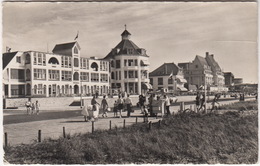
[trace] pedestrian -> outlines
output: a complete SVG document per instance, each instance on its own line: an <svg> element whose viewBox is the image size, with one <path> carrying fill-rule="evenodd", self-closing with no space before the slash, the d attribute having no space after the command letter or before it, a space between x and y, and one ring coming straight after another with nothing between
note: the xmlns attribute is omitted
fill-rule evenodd
<svg viewBox="0 0 260 166"><path fill-rule="evenodd" d="M27 115L30 115L31 113L31 100L32 99L28 98L28 102L27 100L25 104L27 111Z"/></svg>
<svg viewBox="0 0 260 166"><path fill-rule="evenodd" d="M121 95L119 95L117 101L117 107L119 108L117 108L119 112L119 118L122 118L122 112L124 104L124 102L122 98L121 99Z"/></svg>
<svg viewBox="0 0 260 166"><path fill-rule="evenodd" d="M93 117L97 119L99 114L99 108L100 104L96 101L96 95L93 95L93 97L91 101L92 109L93 113Z"/></svg>
<svg viewBox="0 0 260 166"><path fill-rule="evenodd" d="M104 95L102 100L101 103L101 107L103 111L102 117L104 117L104 114L107 118L107 114L108 104L106 99L106 95Z"/></svg>
<svg viewBox="0 0 260 166"><path fill-rule="evenodd" d="M215 108L217 108L216 104L219 104L218 101L219 98L218 95L215 95L214 100L213 98L212 104L211 113L214 109L215 111Z"/></svg>
<svg viewBox="0 0 260 166"><path fill-rule="evenodd" d="M86 123L88 120L89 115L87 106L83 106L82 109L81 115L82 114Z"/></svg>
<svg viewBox="0 0 260 166"><path fill-rule="evenodd" d="M40 105L38 101L38 99L35 104L35 106L36 114L39 115L40 110L39 109Z"/></svg>
<svg viewBox="0 0 260 166"><path fill-rule="evenodd" d="M118 113L117 106L117 101L115 101L113 110L114 114L114 117L117 117L118 115L117 111Z"/></svg>
<svg viewBox="0 0 260 166"><path fill-rule="evenodd" d="M200 93L197 93L196 100L196 109L199 110L200 106Z"/></svg>
<svg viewBox="0 0 260 166"><path fill-rule="evenodd" d="M204 111L206 111L205 100L205 94L203 94L201 99L200 100L200 105L199 112L202 108L203 107L204 107Z"/></svg>
<svg viewBox="0 0 260 166"><path fill-rule="evenodd" d="M132 111L132 101L129 94L127 94L127 99L126 97L125 102L127 109L127 117L130 117L130 115Z"/></svg>
<svg viewBox="0 0 260 166"><path fill-rule="evenodd" d="M165 93L164 97L166 109L166 115L169 116L171 114L169 109L170 105L170 99L169 98Z"/></svg>
<svg viewBox="0 0 260 166"><path fill-rule="evenodd" d="M145 113L144 112L144 108L145 98L142 93L140 96L139 94L139 103L141 110L141 114Z"/></svg>
<svg viewBox="0 0 260 166"><path fill-rule="evenodd" d="M35 103L32 102L31 105L31 114L34 114L35 110Z"/></svg>

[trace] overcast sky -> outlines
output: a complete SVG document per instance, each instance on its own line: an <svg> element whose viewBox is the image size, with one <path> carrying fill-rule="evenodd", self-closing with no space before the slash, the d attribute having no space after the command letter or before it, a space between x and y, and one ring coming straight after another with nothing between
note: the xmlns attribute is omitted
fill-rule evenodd
<svg viewBox="0 0 260 166"><path fill-rule="evenodd" d="M196 55L200 55L205 57L205 52L212 53L222 69L226 72L231 72L237 77L243 78L244 82L253 83L258 82L257 73L257 9L257 3L253 2L224 2L192 2L174 2L152 2L118 3L114 2L100 3L85 3L81 2L75 3L29 3L5 2L3 5L3 50L8 46L12 48L12 51L26 51L30 50L41 51L47 51L47 43L50 52L57 43L72 42L79 30L79 36L78 41L81 47L81 55L86 57L95 56L102 58L106 56L112 48L116 46L121 40L121 34L124 29L124 24L127 24L127 30L132 34L131 40L140 47L146 49L147 53L150 57L150 71L155 69L165 62L172 62L176 63L193 61Z"/></svg>

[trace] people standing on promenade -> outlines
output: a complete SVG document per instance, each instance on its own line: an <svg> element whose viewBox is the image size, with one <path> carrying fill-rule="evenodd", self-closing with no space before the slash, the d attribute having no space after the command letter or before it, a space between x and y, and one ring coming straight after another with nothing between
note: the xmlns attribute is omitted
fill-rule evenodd
<svg viewBox="0 0 260 166"><path fill-rule="evenodd" d="M201 97L200 93L197 93L196 100L196 109L199 110L200 106L200 95Z"/></svg>
<svg viewBox="0 0 260 166"><path fill-rule="evenodd" d="M107 116L108 104L106 99L106 95L104 95L101 103L101 107L103 111L102 117L104 117L104 114L106 118Z"/></svg>
<svg viewBox="0 0 260 166"><path fill-rule="evenodd" d="M206 111L205 100L205 94L203 94L201 99L200 100L200 107L198 111L199 111L203 108L201 107L204 107L204 111Z"/></svg>
<svg viewBox="0 0 260 166"><path fill-rule="evenodd" d="M118 113L117 105L117 101L115 101L113 111L114 113L114 117L117 117L118 115L117 111Z"/></svg>
<svg viewBox="0 0 260 166"><path fill-rule="evenodd" d="M217 108L216 104L220 104L218 102L219 96L217 95L216 94L212 102L212 104L211 113L214 109L215 111L215 108Z"/></svg>
<svg viewBox="0 0 260 166"><path fill-rule="evenodd" d="M126 97L125 102L127 109L127 117L131 117L130 116L132 109L132 101L129 94L127 94L127 99Z"/></svg>
<svg viewBox="0 0 260 166"><path fill-rule="evenodd" d="M88 120L87 118L89 117L88 109L87 106L83 106L82 108L82 112L81 113L84 117L85 122L89 121Z"/></svg>
<svg viewBox="0 0 260 166"><path fill-rule="evenodd" d="M119 112L119 118L122 118L122 109L123 111L124 102L122 98L121 99L121 95L119 95L117 101L117 108Z"/></svg>
<svg viewBox="0 0 260 166"><path fill-rule="evenodd" d="M39 110L40 105L38 101L38 99L35 104L35 106L36 114L39 115L40 109Z"/></svg>
<svg viewBox="0 0 260 166"><path fill-rule="evenodd" d="M166 115L169 116L171 114L169 109L170 105L170 101L169 97L165 94L164 96L165 104L166 108L165 106L166 110Z"/></svg>
<svg viewBox="0 0 260 166"><path fill-rule="evenodd" d="M28 102L27 100L25 104L27 110L27 114L30 115L31 113L31 100L32 99L28 98Z"/></svg>
<svg viewBox="0 0 260 166"><path fill-rule="evenodd" d="M144 113L144 104L146 99L145 96L144 97L142 93L140 96L139 94L139 103L141 111L141 113Z"/></svg>
<svg viewBox="0 0 260 166"><path fill-rule="evenodd" d="M35 110L35 103L32 102L31 105L31 114L34 114Z"/></svg>
<svg viewBox="0 0 260 166"><path fill-rule="evenodd" d="M100 104L96 101L96 95L93 95L93 97L91 101L92 109L93 113L93 117L96 118L98 118L99 112L99 108Z"/></svg>

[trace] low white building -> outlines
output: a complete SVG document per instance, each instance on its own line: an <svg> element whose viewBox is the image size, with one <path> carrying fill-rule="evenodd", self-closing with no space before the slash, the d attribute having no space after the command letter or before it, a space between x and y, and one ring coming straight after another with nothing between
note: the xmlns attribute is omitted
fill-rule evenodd
<svg viewBox="0 0 260 166"><path fill-rule="evenodd" d="M184 79L184 75L182 69L173 63L165 63L153 71L149 74L150 79L150 83L152 86L154 91L163 89L167 92L184 92L188 90L183 85L188 82Z"/></svg>

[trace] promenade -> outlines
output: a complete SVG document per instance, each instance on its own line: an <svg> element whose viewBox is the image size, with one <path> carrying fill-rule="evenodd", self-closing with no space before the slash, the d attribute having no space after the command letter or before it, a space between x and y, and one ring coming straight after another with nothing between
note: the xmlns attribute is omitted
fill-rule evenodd
<svg viewBox="0 0 260 166"><path fill-rule="evenodd" d="M41 134L42 140L48 138L57 139L63 135L63 126L65 129L65 133L71 135L79 133L88 133L92 131L92 121L85 122L82 115L80 110L70 110L68 111L52 111L44 112L39 115L26 115L25 112L13 111L5 111L3 121L4 130L7 134L8 140L8 144L13 145L24 144L28 144L38 140L38 130L41 130ZM123 118L114 118L113 112L109 112L107 118L99 118L94 124L94 130L108 130L110 127L110 120L112 128L119 127L123 127L125 119L125 126L131 125L136 123L136 117L138 123L143 123L143 115L140 110L141 109L136 109L134 113L132 113L130 118L126 118L126 112L123 112ZM219 104L226 104L239 101L237 100L239 99L229 98L224 99ZM175 113L180 109L179 102L170 107L171 113ZM184 106L189 109L191 104L194 108L194 101L186 101L187 105ZM157 120L156 117L149 117L149 121L157 121L161 119L160 114ZM211 106L210 102L208 105ZM250 98L249 100L255 98Z"/></svg>

